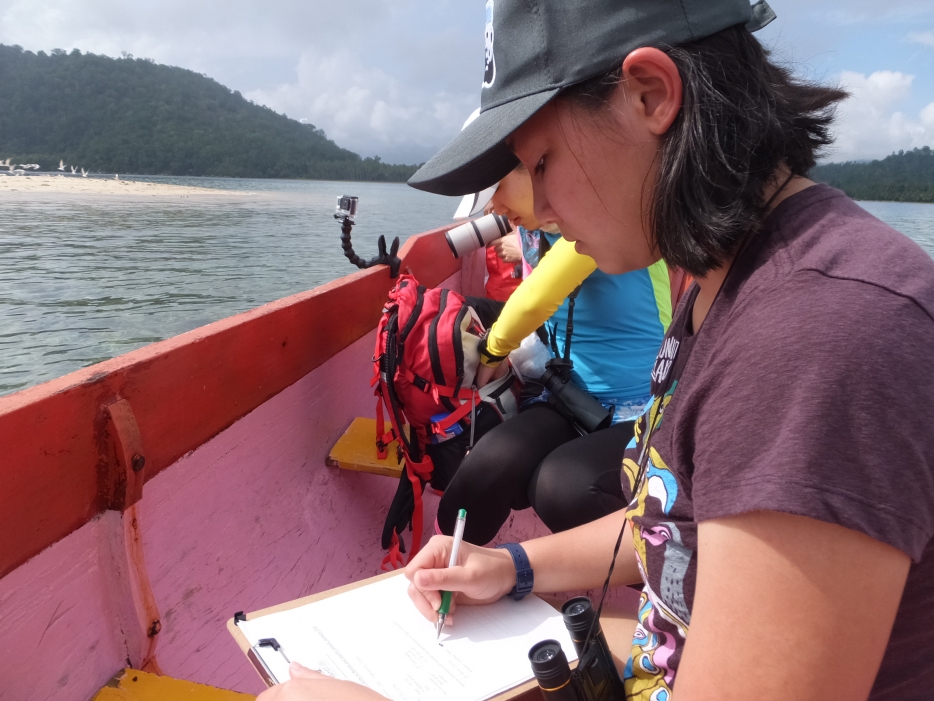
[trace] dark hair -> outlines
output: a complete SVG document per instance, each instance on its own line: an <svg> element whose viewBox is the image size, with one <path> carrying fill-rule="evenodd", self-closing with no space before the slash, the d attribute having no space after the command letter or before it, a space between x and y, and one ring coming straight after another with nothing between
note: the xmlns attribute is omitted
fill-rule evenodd
<svg viewBox="0 0 934 701"><path fill-rule="evenodd" d="M848 96L844 91L796 79L789 70L772 62L769 52L740 24L698 41L675 47L659 47L671 57L680 72L683 85L683 107L661 142L659 168L648 219L655 245L666 262L699 277L718 267L735 252L744 237L759 230L766 210L761 192L784 162L794 175L806 176L820 150L832 142L829 132L835 104ZM565 90L562 98L593 111L605 107L621 79L621 67Z"/></svg>

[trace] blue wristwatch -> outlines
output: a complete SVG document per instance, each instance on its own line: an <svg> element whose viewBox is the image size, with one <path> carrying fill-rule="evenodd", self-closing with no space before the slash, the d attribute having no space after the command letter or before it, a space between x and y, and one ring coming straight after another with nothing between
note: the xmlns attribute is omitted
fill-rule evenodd
<svg viewBox="0 0 934 701"><path fill-rule="evenodd" d="M521 545L517 543L508 543L495 546L498 549L506 549L510 554L513 560L516 571L516 584L508 594L515 600L519 601L532 592L534 581L534 574L527 555Z"/></svg>

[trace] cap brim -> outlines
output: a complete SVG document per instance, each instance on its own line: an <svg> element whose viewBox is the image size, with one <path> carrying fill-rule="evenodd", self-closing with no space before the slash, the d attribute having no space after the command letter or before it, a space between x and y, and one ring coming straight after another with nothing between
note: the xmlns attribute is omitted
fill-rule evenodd
<svg viewBox="0 0 934 701"><path fill-rule="evenodd" d="M463 198L454 214L454 219L461 219L475 216L483 212L492 199L498 187L498 183L477 193L466 195Z"/></svg>
<svg viewBox="0 0 934 701"><path fill-rule="evenodd" d="M518 165L518 160L504 141L559 92L558 88L527 96L484 111L452 141L426 163L409 179L408 184L414 188L437 194L453 196L478 192L498 182Z"/></svg>

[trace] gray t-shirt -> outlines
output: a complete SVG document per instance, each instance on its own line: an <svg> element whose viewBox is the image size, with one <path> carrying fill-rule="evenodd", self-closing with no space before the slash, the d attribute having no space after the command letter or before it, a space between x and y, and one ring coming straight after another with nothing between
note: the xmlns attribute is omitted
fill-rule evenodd
<svg viewBox="0 0 934 701"><path fill-rule="evenodd" d="M648 425L652 425L644 480L628 512L646 585L626 677L628 698L666 701L671 692L691 618L697 563L697 524L702 521L761 509L801 515L855 529L908 554L913 561L888 647L870 700L930 698L934 686L934 324L934 261L915 244L864 211L839 191L818 184L788 198L773 211L763 230L738 257L699 333L691 334L690 318L697 287L684 296L652 371L654 400L640 422L624 463L624 487L632 491Z"/></svg>

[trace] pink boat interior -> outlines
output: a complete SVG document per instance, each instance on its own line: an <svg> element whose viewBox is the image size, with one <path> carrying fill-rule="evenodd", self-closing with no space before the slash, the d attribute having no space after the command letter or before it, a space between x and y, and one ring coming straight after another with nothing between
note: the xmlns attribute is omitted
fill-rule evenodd
<svg viewBox="0 0 934 701"><path fill-rule="evenodd" d="M375 404L370 378L375 328L391 282L386 266L378 266L0 399L0 490L5 508L0 516L0 698L21 701L87 701L121 668L132 667L232 690L258 694L264 686L224 626L234 612L256 610L380 574L380 530L397 483L394 477L327 466L327 454L356 417L373 417ZM453 260L440 229L410 238L402 249L403 268L428 286L444 286L469 294L483 294L483 256ZM512 515L498 541L522 539L547 532L530 510ZM438 496L427 494L424 539L430 538Z"/></svg>

